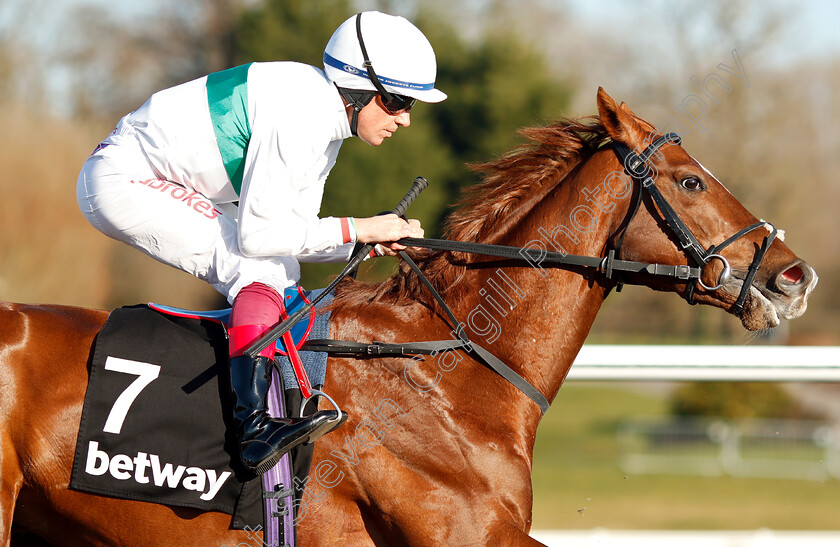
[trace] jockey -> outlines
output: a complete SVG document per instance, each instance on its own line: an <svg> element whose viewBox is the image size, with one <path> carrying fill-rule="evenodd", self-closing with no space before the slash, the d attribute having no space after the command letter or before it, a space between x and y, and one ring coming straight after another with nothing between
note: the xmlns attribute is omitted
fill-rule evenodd
<svg viewBox="0 0 840 547"><path fill-rule="evenodd" d="M302 443L312 441L337 426L337 412L332 410L297 419L270 419L264 406L274 345L252 360L243 350L279 321L283 290L299 282L299 262L347 262L356 242L377 244L377 254L393 254L402 247L394 242L403 237L422 237L423 231L418 220L404 220L392 214L366 218L318 218L324 187L343 140L354 135L376 147L400 128L410 125L410 109L417 100L436 104L447 96L435 88L436 62L432 47L422 32L406 19L377 12L365 12L349 18L335 32L323 52L324 70L294 62L253 63L219 72L156 93L137 110L126 116L86 161L77 182L77 202L89 222L104 234L130 245L160 261L206 280L232 302L229 336L231 390L243 464L260 473L274 465L286 451Z"/></svg>

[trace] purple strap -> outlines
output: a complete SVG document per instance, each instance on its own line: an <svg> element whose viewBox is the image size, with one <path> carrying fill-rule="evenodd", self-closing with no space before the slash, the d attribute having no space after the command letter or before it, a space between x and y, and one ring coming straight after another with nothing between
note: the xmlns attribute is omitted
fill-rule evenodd
<svg viewBox="0 0 840 547"><path fill-rule="evenodd" d="M294 487L290 456L288 452L268 471L262 477L266 525L263 542L269 546L280 546L281 538L285 540L282 546L295 547L294 510ZM284 416L284 407L283 398L277 389L282 383L279 377L277 367L271 367L271 382L267 398L267 409L270 416L276 418ZM282 531L280 520L282 515Z"/></svg>

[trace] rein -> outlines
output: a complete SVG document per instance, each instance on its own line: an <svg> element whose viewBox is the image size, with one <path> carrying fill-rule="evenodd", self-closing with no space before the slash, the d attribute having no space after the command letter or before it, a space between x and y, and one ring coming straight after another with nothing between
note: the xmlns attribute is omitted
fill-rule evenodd
<svg viewBox="0 0 840 547"><path fill-rule="evenodd" d="M616 272L643 273L651 275L671 277L683 280L699 280L702 272L700 268L683 265L666 265L615 259L615 251L611 250L606 257L595 257L575 255L539 249L465 242L442 239L414 238L403 238L397 242L407 246L443 251L451 251L492 256L541 264L551 264L594 268L611 280Z"/></svg>

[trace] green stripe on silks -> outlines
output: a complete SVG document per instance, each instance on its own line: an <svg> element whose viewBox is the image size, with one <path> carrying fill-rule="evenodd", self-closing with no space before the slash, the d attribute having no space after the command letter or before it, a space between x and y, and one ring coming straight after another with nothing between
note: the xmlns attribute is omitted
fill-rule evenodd
<svg viewBox="0 0 840 547"><path fill-rule="evenodd" d="M206 85L209 109L218 147L228 176L237 194L240 194L244 169L244 162L251 134L248 111L247 75L250 63L208 75Z"/></svg>

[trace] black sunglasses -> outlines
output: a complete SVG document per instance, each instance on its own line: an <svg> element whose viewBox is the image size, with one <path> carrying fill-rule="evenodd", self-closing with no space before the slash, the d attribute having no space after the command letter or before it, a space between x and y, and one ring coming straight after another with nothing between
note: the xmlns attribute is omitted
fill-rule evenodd
<svg viewBox="0 0 840 547"><path fill-rule="evenodd" d="M408 96L391 93L386 90L379 80L373 68L368 56L361 32L361 13L357 13L356 24L357 35L363 56L364 62L364 66L368 73L369 77L377 91L379 92L382 106L390 115L396 115L400 113L409 111L416 103L417 99Z"/></svg>
<svg viewBox="0 0 840 547"><path fill-rule="evenodd" d="M381 105L389 114L394 115L410 111L415 104L417 99L407 96L396 94L389 94L390 98L386 99L386 97L380 92L379 96Z"/></svg>

